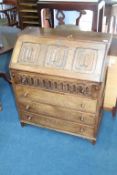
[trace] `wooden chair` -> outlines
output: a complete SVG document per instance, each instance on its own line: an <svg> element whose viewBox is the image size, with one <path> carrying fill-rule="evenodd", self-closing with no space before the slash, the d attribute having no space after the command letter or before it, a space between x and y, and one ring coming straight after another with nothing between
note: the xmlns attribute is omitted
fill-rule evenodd
<svg viewBox="0 0 117 175"><path fill-rule="evenodd" d="M16 0L2 0L4 1L0 3L0 17L1 25L16 26L18 25L17 16L17 11Z"/></svg>
<svg viewBox="0 0 117 175"><path fill-rule="evenodd" d="M60 10L57 10L56 17L56 18L58 21L58 25L65 25L65 18L64 11ZM81 16L86 14L86 11L82 10L79 11L79 15L75 20L75 25L78 26L79 24L79 22L81 18Z"/></svg>
<svg viewBox="0 0 117 175"><path fill-rule="evenodd" d="M105 5L105 1L101 0L100 1L96 0L96 1L87 2L85 1L70 2L70 1L40 1L37 2L38 14L39 19L41 23L41 27L42 25L42 17L41 13L42 9L50 9L52 14L51 23L51 27L54 27L54 20L53 16L54 17L53 13L54 9L61 11L76 11L89 10L93 12L92 29L92 31L100 32L102 31L102 27L104 14Z"/></svg>
<svg viewBox="0 0 117 175"><path fill-rule="evenodd" d="M56 10L56 12L52 11L48 9L45 9L44 11L45 13L43 15L43 23L42 27L55 27L57 26L57 28L60 24L61 29L65 27L66 27L67 30L67 27L74 28L78 28L81 17L87 13L85 12L87 11L83 10L78 11L78 16L76 16L74 24L73 23L72 25L73 21L71 21L71 24L66 24L66 18L65 14L63 10ZM54 23L56 22L51 20L56 20L56 21L58 24L54 26L53 26L53 22ZM46 23L47 21L48 23L48 24ZM45 26L44 24L45 22ZM78 27L75 27L76 26Z"/></svg>

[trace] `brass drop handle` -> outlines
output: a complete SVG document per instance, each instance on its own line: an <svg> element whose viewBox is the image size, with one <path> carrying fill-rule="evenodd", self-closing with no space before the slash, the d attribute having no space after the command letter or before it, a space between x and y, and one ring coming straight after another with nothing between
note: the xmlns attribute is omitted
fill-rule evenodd
<svg viewBox="0 0 117 175"><path fill-rule="evenodd" d="M83 110L85 108L85 104L81 103L83 104L80 104L80 106Z"/></svg>
<svg viewBox="0 0 117 175"><path fill-rule="evenodd" d="M13 79L15 76L15 74L13 73L11 75Z"/></svg>
<svg viewBox="0 0 117 175"><path fill-rule="evenodd" d="M99 90L99 86L95 86L95 89L98 90Z"/></svg>
<svg viewBox="0 0 117 175"><path fill-rule="evenodd" d="M27 116L27 119L30 120L32 119L32 116Z"/></svg>
<svg viewBox="0 0 117 175"><path fill-rule="evenodd" d="M80 119L80 121L84 121L84 118L81 114Z"/></svg>
<svg viewBox="0 0 117 175"><path fill-rule="evenodd" d="M67 36L67 39L72 39L73 37L73 35L71 34Z"/></svg>
<svg viewBox="0 0 117 175"><path fill-rule="evenodd" d="M86 130L84 128L80 128L80 133L82 133Z"/></svg>
<svg viewBox="0 0 117 175"><path fill-rule="evenodd" d="M25 92L24 95L24 97L27 97L29 93L27 92Z"/></svg>
<svg viewBox="0 0 117 175"><path fill-rule="evenodd" d="M30 105L26 105L25 109L28 110L30 109Z"/></svg>

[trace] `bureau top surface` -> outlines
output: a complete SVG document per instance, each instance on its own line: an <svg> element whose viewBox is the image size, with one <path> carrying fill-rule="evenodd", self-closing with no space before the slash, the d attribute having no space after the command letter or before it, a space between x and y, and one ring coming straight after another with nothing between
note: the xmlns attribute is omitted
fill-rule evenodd
<svg viewBox="0 0 117 175"><path fill-rule="evenodd" d="M55 76L78 79L88 80L92 81L99 82L103 81L103 74L106 62L106 56L109 46L111 39L110 35L103 34L99 33L89 32L80 32L76 30L66 30L66 31L58 29L44 29L35 28L26 30L20 35L15 47L13 53L10 65L10 68L38 73Z"/></svg>

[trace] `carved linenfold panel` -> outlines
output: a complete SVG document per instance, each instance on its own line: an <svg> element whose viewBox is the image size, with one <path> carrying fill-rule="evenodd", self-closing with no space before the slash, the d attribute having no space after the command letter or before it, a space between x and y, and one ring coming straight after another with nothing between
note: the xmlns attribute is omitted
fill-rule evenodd
<svg viewBox="0 0 117 175"><path fill-rule="evenodd" d="M16 84L20 84L25 85L36 87L43 89L45 89L51 91L56 91L66 93L76 94L84 96L93 97L91 98L96 98L98 95L99 89L100 91L100 86L95 83L87 82L89 83L83 82L77 82L75 83L67 81L57 80L52 79L52 77L48 79L43 76L33 75L30 74L30 75L18 73L15 73L15 75L14 79Z"/></svg>
<svg viewBox="0 0 117 175"><path fill-rule="evenodd" d="M40 52L41 46L40 44L27 43L23 43L21 49L18 59L18 62L23 63L31 63L36 64L37 63L37 59Z"/></svg>
<svg viewBox="0 0 117 175"><path fill-rule="evenodd" d="M91 49L77 48L75 51L74 55L73 66L73 71L77 72L86 73L94 73L96 65L97 57L98 59L97 50Z"/></svg>
<svg viewBox="0 0 117 175"><path fill-rule="evenodd" d="M59 45L59 47L55 45L52 45L48 46L47 52L47 56L45 62L45 67L55 67L64 68L66 63L68 51L68 48L63 46L60 47Z"/></svg>
<svg viewBox="0 0 117 175"><path fill-rule="evenodd" d="M21 64L28 64L41 66L48 67L53 67L63 69L65 67L68 53L69 49L68 47L55 45L43 45L42 43L38 44L34 43L28 43L24 42L22 45L18 59L18 62Z"/></svg>
<svg viewBox="0 0 117 175"><path fill-rule="evenodd" d="M58 44L45 44L45 45L42 43L32 43L24 42L22 45L19 56L18 57L18 63L27 65L42 66L46 68L50 68L61 69L70 70L74 72L83 73L88 74L95 73L98 56L98 50L85 48L80 48L80 47L73 49L73 48ZM72 64L68 66L69 62L69 56L70 52L72 52L72 56L71 59L73 59Z"/></svg>

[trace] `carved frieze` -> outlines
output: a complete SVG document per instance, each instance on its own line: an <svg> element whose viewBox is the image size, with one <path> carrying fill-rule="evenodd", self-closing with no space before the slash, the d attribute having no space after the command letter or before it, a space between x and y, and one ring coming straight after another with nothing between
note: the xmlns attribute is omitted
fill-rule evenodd
<svg viewBox="0 0 117 175"><path fill-rule="evenodd" d="M95 83L91 82L88 82L78 81L74 83L74 82L58 80L56 78L56 80L51 77L52 78L49 78L42 76L35 74L37 75L21 73L17 73L19 72L13 73L12 71L12 76L16 84L19 84L26 85L38 88L45 89L51 91L56 91L60 92L67 93L75 94L89 97L94 98L96 98L98 95L99 89L100 91L100 86Z"/></svg>

